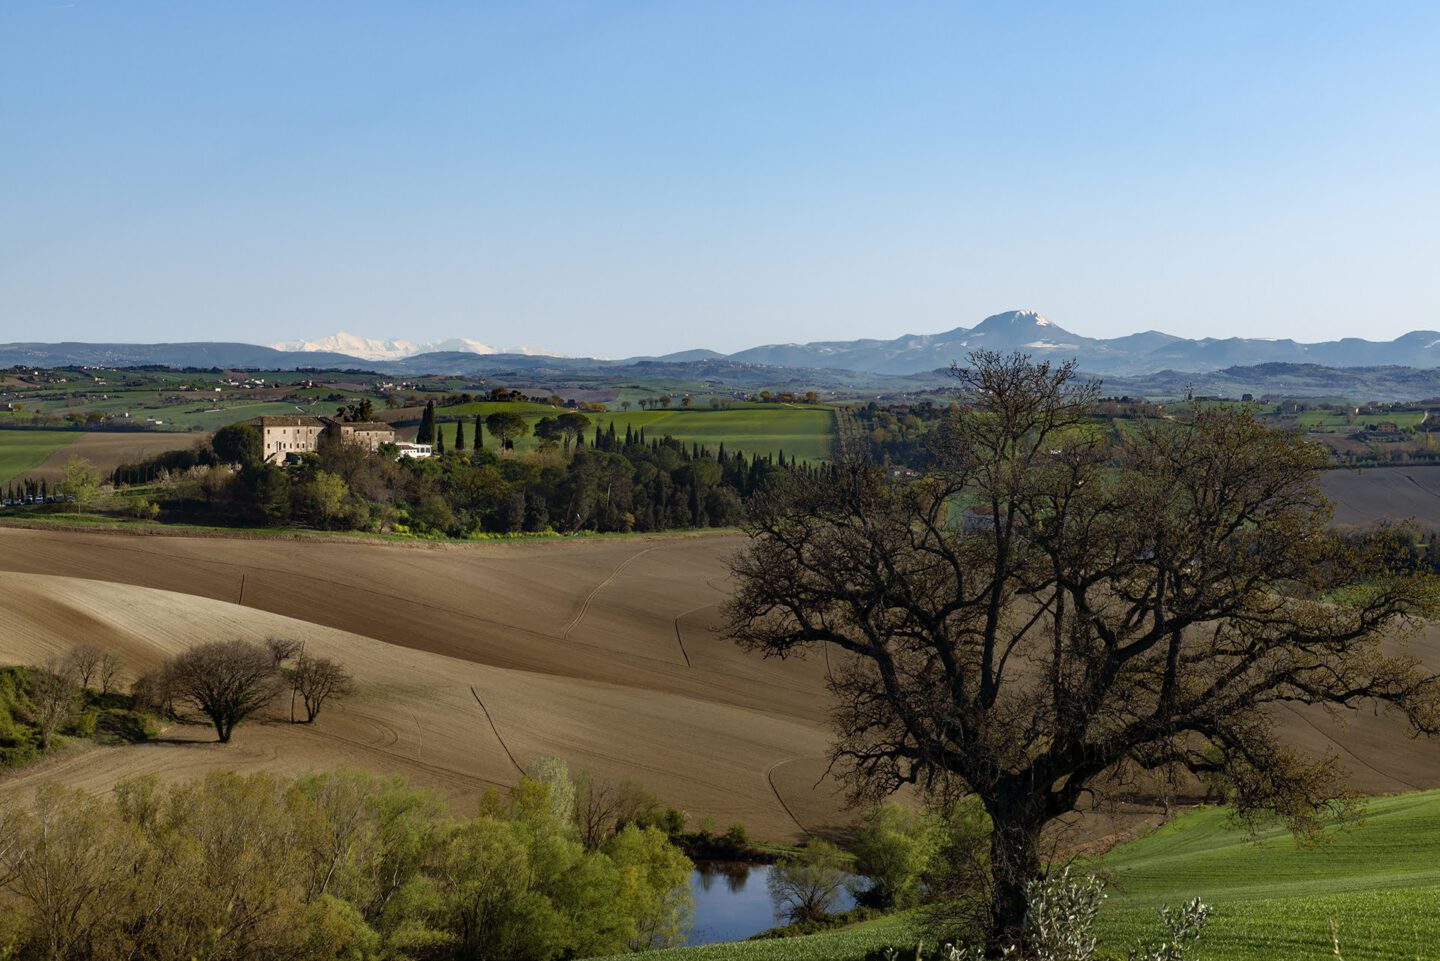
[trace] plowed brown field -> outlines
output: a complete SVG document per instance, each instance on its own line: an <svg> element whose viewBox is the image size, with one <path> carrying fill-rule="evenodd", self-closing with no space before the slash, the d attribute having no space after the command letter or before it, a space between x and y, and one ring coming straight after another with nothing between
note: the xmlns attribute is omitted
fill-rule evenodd
<svg viewBox="0 0 1440 961"><path fill-rule="evenodd" d="M0 663L32 662L82 640L118 648L137 669L203 639L288 635L346 663L357 674L358 696L327 709L315 726L290 726L285 701L262 723L240 728L230 746L214 745L206 728L178 725L156 744L73 752L10 777L23 781L51 776L98 791L139 770L177 777L216 767L296 772L344 764L403 775L441 788L465 810L486 786L513 783L518 762L552 754L608 779L632 778L694 815L746 823L757 836L780 839L835 825L846 818L836 784L824 777L829 702L823 658L781 662L743 653L715 633L727 580L725 560L742 542L731 536L588 539L449 547L0 529ZM1369 792L1440 786L1440 746L1409 739L1391 719L1354 712L1346 728L1318 713L1285 713L1287 737L1314 751L1338 751L1358 790ZM1440 665L1440 632L1431 631L1416 650Z"/></svg>

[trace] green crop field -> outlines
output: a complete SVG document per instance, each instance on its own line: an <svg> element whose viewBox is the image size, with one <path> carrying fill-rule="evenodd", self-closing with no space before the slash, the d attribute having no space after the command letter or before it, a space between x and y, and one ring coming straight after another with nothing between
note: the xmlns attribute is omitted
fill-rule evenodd
<svg viewBox="0 0 1440 961"><path fill-rule="evenodd" d="M1184 814L1149 836L1117 848L1090 867L1107 880L1110 895L1102 910L1102 946L1119 956L1138 939L1157 933L1156 910L1163 903L1176 905L1198 895L1215 909L1196 956L1215 961L1288 961L1331 957L1329 920L1337 922L1345 961L1440 958L1440 791L1370 800L1360 824L1331 831L1319 846L1301 847L1279 826L1262 831L1256 839L1233 827L1225 810L1211 809Z"/></svg>
<svg viewBox="0 0 1440 961"><path fill-rule="evenodd" d="M623 434L627 427L638 430L643 427L648 438L669 435L686 443L696 443L714 448L723 442L728 450L741 450L747 453L771 454L783 451L787 457L795 456L804 461L820 461L830 458L835 426L833 410L812 406L752 405L732 408L646 411L626 411L593 415L593 419L607 428L613 419L617 432Z"/></svg>
<svg viewBox="0 0 1440 961"><path fill-rule="evenodd" d="M1358 822L1330 829L1321 843L1301 846L1279 825L1252 834L1235 826L1227 809L1207 808L1183 814L1153 833L1071 869L1104 878L1107 896L1100 913L1100 958L1124 958L1138 942L1156 939L1162 930L1156 909L1199 897L1213 907L1209 925L1192 956L1203 961L1316 961L1333 957L1329 922L1336 923L1345 961L1397 961L1440 956L1440 790L1368 800ZM903 914L833 932L789 939L745 941L624 956L671 961L854 961L884 946L903 946L899 956L912 958L918 933L909 915Z"/></svg>
<svg viewBox="0 0 1440 961"><path fill-rule="evenodd" d="M859 961L887 947L899 947L902 958L913 957L915 941L909 916L902 914L859 924L836 931L790 938L729 942L711 945L650 951L638 954L615 956L615 961L622 958L631 961Z"/></svg>
<svg viewBox="0 0 1440 961"><path fill-rule="evenodd" d="M595 424L606 430L612 422L618 434L643 428L648 439L669 435L687 444L697 443L714 449L723 443L727 450L764 455L784 452L787 458L797 457L802 461L814 462L829 459L835 430L834 412L828 407L771 404L741 405L716 409L708 408L613 411L586 414L593 424L585 439L592 437ZM453 437L452 421L504 411L519 413L532 425L543 416L558 416L564 409L526 403L481 402L439 409L436 416L446 427L445 436L448 443ZM520 451L532 450L538 445L532 435L516 443ZM467 443L473 441L470 423L466 425ZM494 444L487 431L486 444Z"/></svg>
<svg viewBox="0 0 1440 961"><path fill-rule="evenodd" d="M162 410L144 412L144 416L158 418L164 422L165 429L214 431L224 426L262 416L306 415L333 416L337 405L332 403L318 403L303 405L281 402L261 402L257 403L229 402L206 404L201 394L197 403L171 406Z"/></svg>
<svg viewBox="0 0 1440 961"><path fill-rule="evenodd" d="M532 402L478 401L469 403L441 407L437 409L437 417L443 421L451 421L464 417L472 418L478 414L483 418L498 412L509 412L518 413L532 421L543 416L557 416L567 412L566 408Z"/></svg>
<svg viewBox="0 0 1440 961"><path fill-rule="evenodd" d="M0 483L13 479L38 466L52 452L69 444L83 436L78 432L33 430L0 430Z"/></svg>
<svg viewBox="0 0 1440 961"><path fill-rule="evenodd" d="M1421 410L1406 410L1381 413L1368 413L1350 416L1345 411L1309 410L1296 415L1297 422L1307 430L1324 431L1354 431L1384 423L1392 423L1402 430L1417 426L1425 420L1426 414Z"/></svg>

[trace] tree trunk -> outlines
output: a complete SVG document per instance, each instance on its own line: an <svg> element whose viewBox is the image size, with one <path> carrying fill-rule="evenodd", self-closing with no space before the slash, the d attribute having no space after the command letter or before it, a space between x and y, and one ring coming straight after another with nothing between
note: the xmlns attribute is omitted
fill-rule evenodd
<svg viewBox="0 0 1440 961"><path fill-rule="evenodd" d="M1040 837L1043 821L1040 817L1031 815L1017 805L1005 807L992 813L991 853L992 895L989 929L987 933L987 953L997 957L1002 947L1014 945L1023 949L1025 940L1024 923L1027 909L1026 884L1041 876L1040 851Z"/></svg>

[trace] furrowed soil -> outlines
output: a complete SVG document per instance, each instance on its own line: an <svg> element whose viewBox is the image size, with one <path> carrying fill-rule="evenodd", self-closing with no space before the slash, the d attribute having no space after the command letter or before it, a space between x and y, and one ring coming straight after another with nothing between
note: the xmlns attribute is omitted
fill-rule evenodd
<svg viewBox="0 0 1440 961"><path fill-rule="evenodd" d="M358 696L326 709L314 726L289 725L287 701L278 702L267 722L240 728L231 746L218 746L201 726L177 726L158 744L88 751L45 764L21 777L49 775L99 791L123 775L146 770L183 777L211 767L297 771L347 765L400 773L443 789L465 810L487 785L513 784L521 764L552 754L608 780L634 779L691 814L745 824L761 837L786 838L801 834L791 810L821 828L841 817L834 791L812 786L828 745L823 659L775 661L745 654L716 634L726 578L725 557L741 545L736 537L622 538L438 548L2 529L0 541L0 663L27 663L83 640L121 650L134 671L201 640L280 635L302 639L311 651L343 661L356 674ZM800 780L770 774L788 767L807 774Z"/></svg>
<svg viewBox="0 0 1440 961"><path fill-rule="evenodd" d="M133 674L196 642L286 635L305 642L309 651L343 661L356 675L358 695L327 707L315 725L290 725L288 700L278 701L264 720L241 727L228 747L199 725L173 725L157 743L75 751L10 775L1 785L50 777L97 791L139 771L177 778L216 768L296 772L344 765L400 774L443 790L460 810L470 810L485 787L512 785L522 765L551 754L607 780L633 779L694 816L746 824L757 837L782 841L848 823L838 784L825 775L830 702L823 656L780 661L742 652L717 632L729 586L726 561L744 542L730 535L603 538L438 546L0 528L0 663L33 663L83 640L122 651ZM1317 753L1338 753L1356 791L1373 794L1440 785L1440 750L1407 737L1398 721L1366 711L1349 713L1347 725L1317 712L1280 712L1287 739ZM1077 827L1076 844L1124 840L1150 815L1134 807L1090 817ZM1430 664L1440 664L1440 631L1419 637L1414 650Z"/></svg>
<svg viewBox="0 0 1440 961"><path fill-rule="evenodd" d="M1334 523L1342 525L1366 525L1388 520L1393 521L1409 519L1427 527L1440 527L1440 465L1369 468L1357 470L1331 470L1322 475L1321 490L1334 506Z"/></svg>

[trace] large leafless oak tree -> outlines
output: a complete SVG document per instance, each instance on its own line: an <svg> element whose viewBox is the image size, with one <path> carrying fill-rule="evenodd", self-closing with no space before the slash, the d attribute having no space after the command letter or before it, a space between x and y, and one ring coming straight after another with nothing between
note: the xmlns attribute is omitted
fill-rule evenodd
<svg viewBox="0 0 1440 961"><path fill-rule="evenodd" d="M1031 363L1027 358L978 352L958 375L965 400L931 440L941 467L921 481L892 485L875 466L841 460L829 482L780 488L757 502L750 525L751 542L733 564L739 587L728 608L729 633L747 648L782 657L829 644L847 654L831 685L838 699L834 756L860 798L877 798L908 784L954 787L978 795L993 822L988 923L992 947L1021 939L1025 882L1041 873L1041 830L1107 784L1136 772L1182 769L1208 779L1244 812L1276 811L1298 829L1313 828L1337 794L1333 760L1308 758L1280 743L1273 717L1275 705L1388 706L1427 734L1440 726L1436 679L1389 645L1437 608L1434 579L1394 574L1382 559L1343 549L1327 530L1328 510L1315 484L1324 457L1300 436L1268 429L1242 409L1214 410L1119 431L1091 416L1095 386L1078 383L1072 367Z"/></svg>

